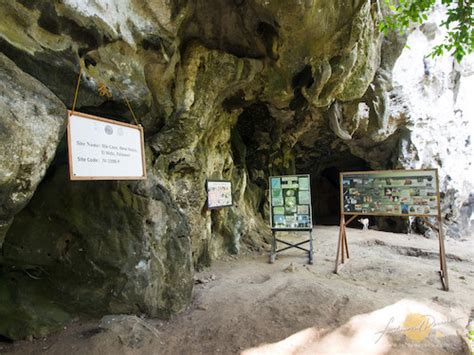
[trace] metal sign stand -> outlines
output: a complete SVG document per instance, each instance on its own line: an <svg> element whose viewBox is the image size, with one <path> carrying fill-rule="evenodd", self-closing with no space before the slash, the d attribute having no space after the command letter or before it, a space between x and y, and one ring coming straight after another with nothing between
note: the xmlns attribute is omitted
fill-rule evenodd
<svg viewBox="0 0 474 355"><path fill-rule="evenodd" d="M292 248L298 249L308 253L309 264L313 264L312 210L311 201L310 174L296 174L298 175L273 176L269 176L270 203L270 224L272 232L272 240L271 251L269 257L269 262L274 263L277 257L277 254ZM277 238L277 232L305 232L309 233L309 239L295 243L290 242ZM280 221L276 223L274 217L274 209L286 209L289 205L292 209L289 216L294 220L290 223ZM286 210L275 214L280 218L287 218L285 215ZM283 248L277 250L277 242L284 244ZM301 246L309 242L309 250ZM293 202L292 206L289 202Z"/></svg>
<svg viewBox="0 0 474 355"><path fill-rule="evenodd" d="M277 257L277 254L284 251L289 249L294 248L304 251L308 253L308 262L311 266L313 263L313 245L312 228L304 229L276 229L272 228L272 243L270 257L270 263L274 263ZM309 233L309 239L293 244L283 240L276 237L277 232L295 232L304 231ZM287 246L277 250L277 241L286 245ZM300 246L307 243L309 243L309 249L306 249Z"/></svg>

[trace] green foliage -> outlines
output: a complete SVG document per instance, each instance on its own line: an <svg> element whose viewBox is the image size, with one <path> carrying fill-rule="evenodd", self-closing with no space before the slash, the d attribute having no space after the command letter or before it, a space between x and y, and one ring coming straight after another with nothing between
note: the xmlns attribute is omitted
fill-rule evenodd
<svg viewBox="0 0 474 355"><path fill-rule="evenodd" d="M474 0L441 0L441 2L447 9L446 16L440 25L448 30L443 42L433 48L429 56L434 57L442 55L445 51L451 53L456 60L460 62L464 56L472 52L474 48L474 30L473 26L474 22L473 8ZM391 30L398 30L402 32L406 31L412 23L416 23L423 24L428 18L428 14L436 4L436 0L384 0L391 11L391 14L385 17L384 21L380 24L380 29L386 34Z"/></svg>

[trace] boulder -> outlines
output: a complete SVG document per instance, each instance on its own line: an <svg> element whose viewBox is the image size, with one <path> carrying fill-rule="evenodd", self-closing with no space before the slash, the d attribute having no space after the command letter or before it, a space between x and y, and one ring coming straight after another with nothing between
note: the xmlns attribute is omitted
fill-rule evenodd
<svg viewBox="0 0 474 355"><path fill-rule="evenodd" d="M9 329L16 326L16 308L25 309L24 302L37 305L35 312L42 312L45 305L37 300L48 299L49 303L68 315L86 314L100 316L106 313L142 313L155 317L168 318L171 314L184 310L190 301L193 284L189 227L183 215L172 203L169 196L157 182L153 175L149 175L148 180L139 182L110 182L106 181L70 182L65 164L52 168L51 178L41 184L27 208L17 215L7 235L3 248L3 260L0 271L0 283L9 280L7 292L21 294L30 289L29 297L17 299L6 297L0 310L0 334L12 334ZM37 317L26 333L16 332L14 339L29 335L37 336L45 329L54 330L59 324Z"/></svg>
<svg viewBox="0 0 474 355"><path fill-rule="evenodd" d="M41 83L21 70L9 59L0 52L0 198L0 249L9 226L15 214L19 212L30 200L39 183L43 178L55 154L57 146L64 132L67 114L65 106L50 90Z"/></svg>

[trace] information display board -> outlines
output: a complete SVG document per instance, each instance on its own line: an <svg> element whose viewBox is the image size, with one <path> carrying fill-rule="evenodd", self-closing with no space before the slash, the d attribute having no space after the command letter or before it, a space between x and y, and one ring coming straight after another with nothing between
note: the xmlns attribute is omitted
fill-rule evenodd
<svg viewBox="0 0 474 355"><path fill-rule="evenodd" d="M207 190L207 205L209 209L219 208L224 207L229 207L233 205L232 192L232 185L231 181L223 180L207 180L206 186Z"/></svg>
<svg viewBox="0 0 474 355"><path fill-rule="evenodd" d="M69 170L71 180L133 180L146 179L143 133L142 127L81 113L69 111L68 130Z"/></svg>
<svg viewBox="0 0 474 355"><path fill-rule="evenodd" d="M341 210L345 214L369 215L416 216L439 216L439 193L437 172L436 168L428 170L395 170L341 173Z"/></svg>
<svg viewBox="0 0 474 355"><path fill-rule="evenodd" d="M273 229L305 229L312 228L311 190L310 189L310 175L289 175L287 176L272 176L269 178L270 194L270 224Z"/></svg>

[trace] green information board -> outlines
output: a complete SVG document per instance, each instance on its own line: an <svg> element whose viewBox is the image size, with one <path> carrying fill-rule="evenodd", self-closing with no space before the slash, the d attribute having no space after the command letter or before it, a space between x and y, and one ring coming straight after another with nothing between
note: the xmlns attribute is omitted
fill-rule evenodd
<svg viewBox="0 0 474 355"><path fill-rule="evenodd" d="M289 175L287 176L272 176L269 178L270 194L270 224L273 229L308 229L312 228L311 202L310 179L310 175Z"/></svg>
<svg viewBox="0 0 474 355"><path fill-rule="evenodd" d="M418 216L439 216L439 196L438 177L436 168L427 170L395 170L341 173L340 177L341 183L341 210L345 214L369 215Z"/></svg>

